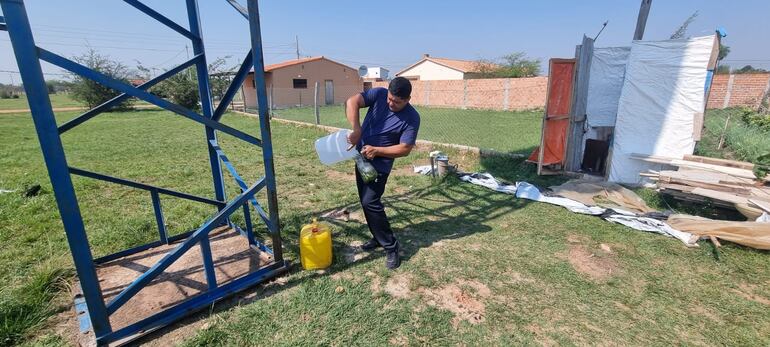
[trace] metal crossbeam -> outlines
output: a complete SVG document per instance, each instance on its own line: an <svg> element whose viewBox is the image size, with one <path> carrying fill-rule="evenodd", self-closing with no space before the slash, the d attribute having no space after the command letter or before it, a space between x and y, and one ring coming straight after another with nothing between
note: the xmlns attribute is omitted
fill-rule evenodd
<svg viewBox="0 0 770 347"><path fill-rule="evenodd" d="M257 283L261 282L279 275L288 270L288 264L283 261L278 261L237 279L222 285L215 289L207 292L203 295L196 296L176 306L174 310L169 309L142 320L134 324L116 331L106 336L105 340L114 341L122 339L137 334L151 332L159 328L177 320L195 311L209 306L220 298L225 297L244 290Z"/></svg>
<svg viewBox="0 0 770 347"><path fill-rule="evenodd" d="M232 101L235 95L241 88L252 66L252 62L253 60L251 51L249 51L246 56L240 67L221 100L214 113L213 120L219 121Z"/></svg>
<svg viewBox="0 0 770 347"><path fill-rule="evenodd" d="M59 133L61 134L108 110L113 107L130 98L132 96L125 93L123 93L117 96L71 120L65 123L59 127ZM159 83L169 78L191 66L204 55L200 54L174 68L167 71L144 83L136 87L137 89L146 90Z"/></svg>
<svg viewBox="0 0 770 347"><path fill-rule="evenodd" d="M154 191L160 193L171 196L221 207L225 206L225 202L210 199L159 187L133 181L101 174L85 170L72 167L69 168L70 173L77 175L119 184L152 192Z"/></svg>
<svg viewBox="0 0 770 347"><path fill-rule="evenodd" d="M265 180L260 180L249 188L247 191L239 195L231 201L221 210L198 229L183 242L167 254L147 271L141 275L112 300L107 306L107 313L112 314L149 283L183 255L191 248L203 237L208 235L212 230L220 225L236 210L265 185Z"/></svg>
<svg viewBox="0 0 770 347"><path fill-rule="evenodd" d="M203 116L182 106L172 103L150 93L114 79L96 71L90 69L82 65L41 48L38 48L40 59L92 80L105 86L151 103L155 105L178 114L187 118L228 134L247 142L258 146L262 146L262 141L252 136Z"/></svg>
<svg viewBox="0 0 770 347"><path fill-rule="evenodd" d="M183 27L156 11L137 0L125 0L123 1L134 7L165 25L175 31L192 40L200 39L200 38Z"/></svg>
<svg viewBox="0 0 770 347"><path fill-rule="evenodd" d="M248 10L241 5L235 0L226 0L233 8L241 14L244 18L248 20L249 19Z"/></svg>
<svg viewBox="0 0 770 347"><path fill-rule="evenodd" d="M101 264L122 258L126 256L132 255L140 252L145 250L175 242L186 238L196 230L192 230L187 232L177 235L170 236L167 243L160 241L155 241L128 249L94 259L94 264Z"/></svg>
<svg viewBox="0 0 770 347"><path fill-rule="evenodd" d="M242 192L248 189L248 187L245 182L240 176L223 151L214 140L209 142L211 147L214 149L217 154L219 159L225 164L225 166L233 177ZM260 217L267 225L269 230L273 230L271 228L272 226L269 217L262 207L254 197L250 201ZM260 178L264 180L264 177Z"/></svg>

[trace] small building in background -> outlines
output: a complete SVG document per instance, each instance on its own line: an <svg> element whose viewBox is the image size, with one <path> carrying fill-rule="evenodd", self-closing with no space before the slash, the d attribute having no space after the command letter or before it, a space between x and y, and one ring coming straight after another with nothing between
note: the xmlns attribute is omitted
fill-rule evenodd
<svg viewBox="0 0 770 347"><path fill-rule="evenodd" d="M341 104L353 94L361 92L362 88L362 82L357 69L334 61L323 56L314 57L292 60L265 66L265 77L269 103L272 108L282 108L314 105L315 83L319 84L318 97L318 104L323 105ZM246 108L257 109L254 73L250 72L243 85L243 93Z"/></svg>
<svg viewBox="0 0 770 347"><path fill-rule="evenodd" d="M475 61L430 57L430 54L424 54L422 59L406 68L396 74L397 77L403 77L412 80L459 80L477 78L482 69L483 65Z"/></svg>
<svg viewBox="0 0 770 347"><path fill-rule="evenodd" d="M382 67L371 67L367 69L367 73L363 76L364 86L364 90L368 90L372 88L372 82L378 82L387 81L389 78L389 70Z"/></svg>

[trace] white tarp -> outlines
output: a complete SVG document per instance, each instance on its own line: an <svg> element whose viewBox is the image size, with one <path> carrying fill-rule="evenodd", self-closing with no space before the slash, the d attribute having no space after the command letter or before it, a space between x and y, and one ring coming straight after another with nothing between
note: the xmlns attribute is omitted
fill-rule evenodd
<svg viewBox="0 0 770 347"><path fill-rule="evenodd" d="M615 126L618 105L624 80L626 68L631 48L629 47L608 47L594 49L590 70L590 77L588 87L586 112L587 118L587 122L590 127L610 127Z"/></svg>
<svg viewBox="0 0 770 347"><path fill-rule="evenodd" d="M680 157L693 153L695 142L693 135L695 117L704 111L704 88L706 80L707 68L714 41L714 35L688 39L660 41L633 41L618 107L611 158L609 180L614 182L631 183L643 183L639 174L649 169L660 170L660 165L643 162L629 158L634 153L672 157Z"/></svg>

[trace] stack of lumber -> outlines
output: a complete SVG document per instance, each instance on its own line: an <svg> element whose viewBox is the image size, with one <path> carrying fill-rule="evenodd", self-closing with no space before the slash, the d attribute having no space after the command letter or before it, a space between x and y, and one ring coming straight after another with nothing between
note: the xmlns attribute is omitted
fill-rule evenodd
<svg viewBox="0 0 770 347"><path fill-rule="evenodd" d="M726 208L734 208L750 218L760 215L763 211L770 213L770 186L767 185L770 180L770 175L762 180L757 180L752 171L753 164L744 162L696 156L686 156L680 159L633 154L632 158L648 162L670 165L678 170L665 170L640 173L640 175L655 181L659 190L680 200L701 203L707 203Z"/></svg>

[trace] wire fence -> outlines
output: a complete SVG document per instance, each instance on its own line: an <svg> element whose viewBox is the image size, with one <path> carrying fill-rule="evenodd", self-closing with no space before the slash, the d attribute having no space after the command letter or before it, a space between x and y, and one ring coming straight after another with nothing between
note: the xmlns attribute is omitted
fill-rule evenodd
<svg viewBox="0 0 770 347"><path fill-rule="evenodd" d="M529 154L539 142L543 106L545 101L546 77L535 78L434 81L412 81L413 89L411 103L420 114L421 122L418 139L494 150L502 152ZM352 95L362 92L363 87L359 84L337 85L327 85L319 83L317 91L314 84L303 88L279 88L268 85L268 93L273 117L277 118L342 128L350 127L345 115L344 101ZM374 82L372 88L387 87L387 82ZM365 109L360 111L363 119L366 113Z"/></svg>

